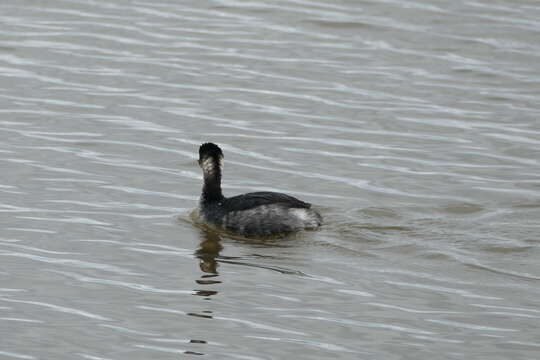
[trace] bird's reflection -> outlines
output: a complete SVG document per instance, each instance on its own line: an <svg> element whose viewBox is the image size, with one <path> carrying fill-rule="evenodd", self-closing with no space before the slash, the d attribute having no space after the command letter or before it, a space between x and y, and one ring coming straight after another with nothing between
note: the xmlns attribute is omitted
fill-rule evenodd
<svg viewBox="0 0 540 360"><path fill-rule="evenodd" d="M206 277L210 277L219 275L217 269L219 265L216 259L219 255L223 247L220 240L221 240L220 236L216 233L209 230L201 230L201 241L198 248L195 252L195 256L199 259L199 264L201 271L207 274Z"/></svg>
<svg viewBox="0 0 540 360"><path fill-rule="evenodd" d="M221 239L219 235L211 230L201 229L201 241L198 248L195 252L195 256L199 259L199 266L202 272L204 273L199 279L195 280L197 284L206 285L218 284L222 282L217 279L219 276L218 269L219 265L217 259L223 248L221 244ZM205 299L210 300L210 297L218 294L218 291L209 289L199 289L195 291L195 295L204 297Z"/></svg>
<svg viewBox="0 0 540 360"><path fill-rule="evenodd" d="M218 268L220 263L239 265L247 267L266 269L279 272L285 274L294 274L302 276L307 276L300 271L284 268L277 266L270 266L259 263L247 261L249 258L254 259L280 259L274 256L264 255L253 253L243 256L224 256L220 254L223 249L222 243L223 239L219 232L206 228L199 228L201 241L198 248L195 252L195 256L199 259L199 267L205 274L199 279L195 281L199 284L211 284L222 283L219 280L211 279L219 276ZM268 238L250 239L232 236L228 233L224 239L241 244L248 245L253 248L286 248L291 246L290 241L296 238L292 236L281 238ZM208 290L201 291L200 295L203 296Z"/></svg>

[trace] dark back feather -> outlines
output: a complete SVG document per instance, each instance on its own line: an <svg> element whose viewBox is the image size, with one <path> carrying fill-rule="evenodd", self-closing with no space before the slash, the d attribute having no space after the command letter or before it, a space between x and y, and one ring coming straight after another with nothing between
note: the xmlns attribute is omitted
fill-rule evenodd
<svg viewBox="0 0 540 360"><path fill-rule="evenodd" d="M224 199L221 205L228 211L240 211L249 209L263 205L279 204L285 207L292 208L302 208L309 209L312 205L288 195L274 192L252 192Z"/></svg>

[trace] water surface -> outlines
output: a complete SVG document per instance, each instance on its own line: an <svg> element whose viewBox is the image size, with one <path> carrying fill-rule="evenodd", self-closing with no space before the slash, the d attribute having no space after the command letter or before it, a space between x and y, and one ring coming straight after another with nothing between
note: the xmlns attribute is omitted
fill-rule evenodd
<svg viewBox="0 0 540 360"><path fill-rule="evenodd" d="M49 0L46 5L20 0L0 4L0 227L0 357L8 359L174 359L200 356L213 359L537 359L540 352L540 220L540 21L540 5L535 1L333 1L288 0L278 1L95 1ZM230 238L195 227L189 217L201 189L201 175L196 163L198 144L208 141L219 143L225 152L224 190L227 195L264 190L285 192L315 204L327 221L322 230L270 241L249 241Z"/></svg>

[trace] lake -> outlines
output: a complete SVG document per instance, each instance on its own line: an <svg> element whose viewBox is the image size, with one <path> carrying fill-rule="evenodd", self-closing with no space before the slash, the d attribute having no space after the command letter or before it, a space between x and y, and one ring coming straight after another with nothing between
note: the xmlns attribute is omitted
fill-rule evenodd
<svg viewBox="0 0 540 360"><path fill-rule="evenodd" d="M375 1L255 0L173 1L21 0L1 2L0 16L0 359L113 360L201 358L214 359L411 359L536 359L540 358L540 2L531 0L463 1L391 0ZM189 217L199 198L203 177L197 163L199 144L209 141L219 144L225 153L224 193L229 196L252 191L280 191L312 203L326 220L322 229L271 240L233 238L197 227Z"/></svg>

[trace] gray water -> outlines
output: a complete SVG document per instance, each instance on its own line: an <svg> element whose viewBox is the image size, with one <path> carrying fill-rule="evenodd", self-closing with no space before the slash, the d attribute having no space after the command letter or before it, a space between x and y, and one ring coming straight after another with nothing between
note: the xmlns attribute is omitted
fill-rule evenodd
<svg viewBox="0 0 540 360"><path fill-rule="evenodd" d="M415 1L398 0L168 1L6 0L0 6L0 359L85 359L96 360L206 358L213 359L540 359L540 2L533 0ZM326 219L324 228L279 240L238 240L200 229L189 219L201 189L201 175L196 163L198 145L207 140L222 145L225 155L224 191L228 195L261 190L281 191L313 203Z"/></svg>

